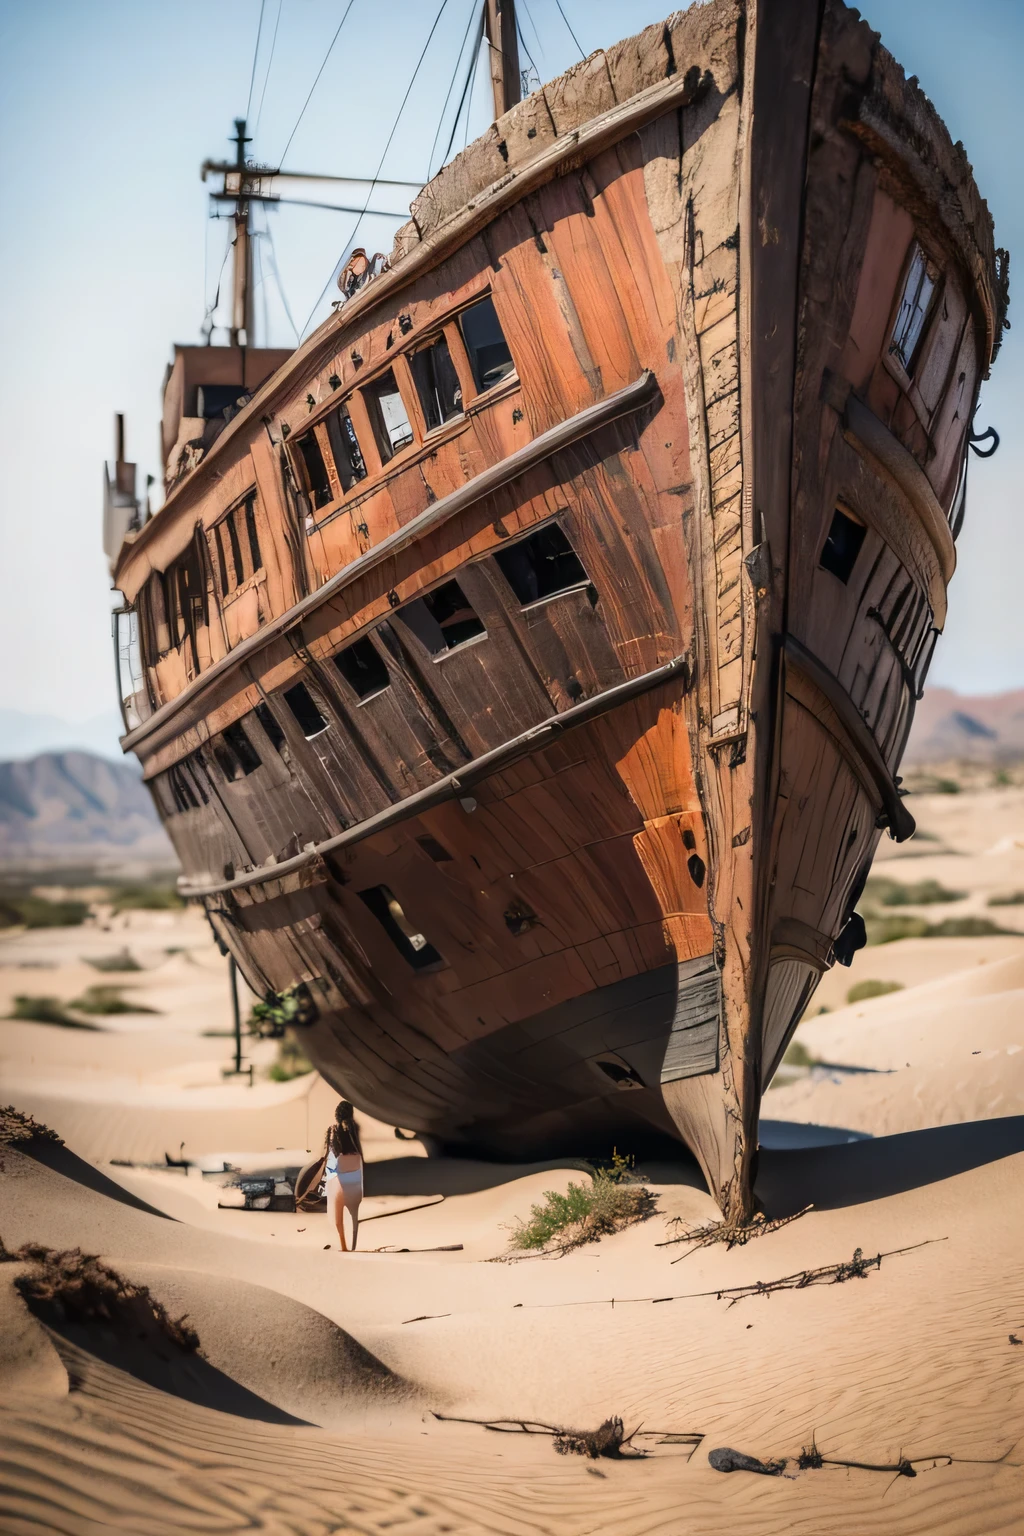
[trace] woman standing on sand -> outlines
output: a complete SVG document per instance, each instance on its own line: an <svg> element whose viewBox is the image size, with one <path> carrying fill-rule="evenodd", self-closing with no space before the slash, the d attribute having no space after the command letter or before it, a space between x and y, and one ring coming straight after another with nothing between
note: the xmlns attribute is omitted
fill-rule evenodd
<svg viewBox="0 0 1024 1536"><path fill-rule="evenodd" d="M359 1209L363 1194L363 1160L359 1135L352 1104L347 1101L340 1101L335 1112L335 1123L327 1132L327 1160L325 1170L325 1193L328 1209L339 1235L342 1252L356 1249ZM351 1220L351 1245L346 1240L344 1219L347 1212Z"/></svg>

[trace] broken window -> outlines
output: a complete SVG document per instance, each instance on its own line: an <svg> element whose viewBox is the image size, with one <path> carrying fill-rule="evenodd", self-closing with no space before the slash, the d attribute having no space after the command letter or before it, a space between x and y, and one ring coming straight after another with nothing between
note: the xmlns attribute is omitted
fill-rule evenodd
<svg viewBox="0 0 1024 1536"><path fill-rule="evenodd" d="M486 628L466 598L458 581L451 580L423 597L408 603L397 614L432 655L440 655L478 636L486 635Z"/></svg>
<svg viewBox="0 0 1024 1536"><path fill-rule="evenodd" d="M587 584L588 578L585 568L560 527L554 522L523 539L496 552L494 558L521 605L526 606L564 591Z"/></svg>
<svg viewBox="0 0 1024 1536"><path fill-rule="evenodd" d="M492 299L489 295L466 310L458 318L470 362L477 390L482 393L493 387L514 371L514 363L499 322Z"/></svg>
<svg viewBox="0 0 1024 1536"><path fill-rule="evenodd" d="M371 697L390 687L390 678L387 666L370 639L363 637L334 655L334 662L339 671L361 700Z"/></svg>
<svg viewBox="0 0 1024 1536"><path fill-rule="evenodd" d="M889 348L890 354L896 357L907 374L911 375L938 279L938 272L919 245L915 243Z"/></svg>
<svg viewBox="0 0 1024 1536"><path fill-rule="evenodd" d="M330 503L334 498L327 468L319 442L314 432L310 431L296 441L299 474L302 488L310 499L314 509L318 509Z"/></svg>
<svg viewBox="0 0 1024 1536"><path fill-rule="evenodd" d="M213 528L213 543L216 556L216 567L223 598L231 595L263 567L256 521L256 492L252 491Z"/></svg>
<svg viewBox="0 0 1024 1536"><path fill-rule="evenodd" d="M360 898L382 926L397 949L414 969L421 970L442 964L442 956L421 932L410 922L400 904L388 886L381 885L358 892Z"/></svg>
<svg viewBox="0 0 1024 1536"><path fill-rule="evenodd" d="M392 370L388 371L368 386L363 391L381 461L385 463L414 440L412 428Z"/></svg>
<svg viewBox="0 0 1024 1536"><path fill-rule="evenodd" d="M254 713L273 747L279 752L284 747L286 740L285 734L266 702L255 706Z"/></svg>
<svg viewBox="0 0 1024 1536"><path fill-rule="evenodd" d="M300 682L284 692L283 697L304 735L309 740L328 728L328 723L306 685Z"/></svg>
<svg viewBox="0 0 1024 1536"><path fill-rule="evenodd" d="M142 719L149 713L149 700L146 684L138 612L130 609L115 610L113 618L122 714L126 730L132 730L142 723Z"/></svg>
<svg viewBox="0 0 1024 1536"><path fill-rule="evenodd" d="M222 736L236 758L244 775L248 775L261 766L261 758L249 739L241 722L235 722L223 729Z"/></svg>
<svg viewBox="0 0 1024 1536"><path fill-rule="evenodd" d="M356 483L366 477L367 472L364 460L347 405L343 404L326 418L326 427L336 469L343 491L347 492Z"/></svg>
<svg viewBox="0 0 1024 1536"><path fill-rule="evenodd" d="M461 385L450 355L447 340L442 336L437 338L428 346L411 354L410 364L424 416L426 429L430 431L440 426L453 417L462 413L463 405Z"/></svg>
<svg viewBox="0 0 1024 1536"><path fill-rule="evenodd" d="M198 809L199 803L194 788L181 764L174 764L167 771L166 780L175 809L178 813L183 813L190 809Z"/></svg>
<svg viewBox="0 0 1024 1536"><path fill-rule="evenodd" d="M865 537L866 526L841 507L836 507L828 535L822 550L819 562L820 567L831 572L845 584L851 575Z"/></svg>
<svg viewBox="0 0 1024 1536"><path fill-rule="evenodd" d="M247 396L243 385L207 384L198 386L196 393L196 415L207 420L222 416L225 410L238 406Z"/></svg>

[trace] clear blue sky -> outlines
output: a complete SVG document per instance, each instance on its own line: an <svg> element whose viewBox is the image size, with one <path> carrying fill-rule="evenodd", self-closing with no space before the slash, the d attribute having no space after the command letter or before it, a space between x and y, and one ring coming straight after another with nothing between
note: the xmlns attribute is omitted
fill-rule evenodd
<svg viewBox="0 0 1024 1536"><path fill-rule="evenodd" d="M260 0L0 0L0 413L6 430L0 506L0 705L81 720L113 704L108 585L100 543L101 464L111 450L113 413L126 412L129 456L156 475L159 396L171 341L196 341L223 256L228 225L212 223L198 169L204 157L226 155L232 119L247 109ZM1008 334L995 375L983 394L979 422L998 426L1003 446L991 464L972 463L968 516L952 592L949 626L938 650L932 680L977 693L1024 685L1021 572L1024 567L1024 454L1019 429L1024 396L1024 243L1020 160L1024 129L1024 2L1010 0L864 0L862 10L906 68L914 72L968 152L996 220L997 240L1020 254L1017 276L1019 328ZM441 0L356 0L287 155L293 168L372 176ZM282 0L272 67L263 90L280 0L265 0L263 40L256 69L252 116L264 102L253 153L266 162L280 157L348 0ZM423 179L449 139L453 101L439 149L433 147L441 104L476 0L448 0L383 167L382 175ZM291 312L301 330L352 231L350 219L335 213L283 208L270 215L277 263ZM667 14L666 0L561 0L582 50L610 43ZM542 79L548 79L580 56L555 0L521 0L526 36ZM285 346L295 340L271 274L269 240L262 243L268 339ZM487 124L487 88L481 77L471 99L470 135ZM365 226L358 243L387 248L394 220Z"/></svg>

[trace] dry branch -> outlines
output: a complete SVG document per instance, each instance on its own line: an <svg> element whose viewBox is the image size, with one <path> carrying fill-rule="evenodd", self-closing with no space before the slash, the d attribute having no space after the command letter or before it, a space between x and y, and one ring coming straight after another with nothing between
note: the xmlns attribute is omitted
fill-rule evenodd
<svg viewBox="0 0 1024 1536"><path fill-rule="evenodd" d="M758 1213L748 1222L710 1222L656 1244L656 1248L686 1243L692 1245L687 1252L671 1262L677 1263L699 1249L723 1242L728 1249L744 1245L752 1239L781 1229L814 1208L809 1204L801 1210L790 1215L769 1220L762 1213ZM681 1225L682 1218L674 1216L669 1225Z"/></svg>
<svg viewBox="0 0 1024 1536"><path fill-rule="evenodd" d="M870 1271L880 1269L883 1258L907 1253L945 1238L926 1240L917 1244L877 1254L873 1257L865 1258L861 1249L857 1247L851 1260L805 1270L767 1282L757 1281L750 1284L689 1294L685 1297L664 1299L694 1299L700 1297L713 1296L719 1299L729 1298L730 1307L746 1297L771 1294L776 1291L804 1289L814 1285L837 1284L856 1278L865 1278Z"/></svg>
<svg viewBox="0 0 1024 1536"><path fill-rule="evenodd" d="M452 1416L432 1411L436 1420L477 1425L492 1432L550 1436L553 1440L555 1450L560 1454L577 1454L593 1459L642 1459L648 1451L632 1447L631 1443L642 1428L641 1424L627 1437L621 1417L613 1416L602 1422L595 1431L581 1430L534 1421L511 1418L483 1419ZM667 1438L660 1443L699 1444L703 1437L699 1434L684 1434L673 1431L647 1431Z"/></svg>

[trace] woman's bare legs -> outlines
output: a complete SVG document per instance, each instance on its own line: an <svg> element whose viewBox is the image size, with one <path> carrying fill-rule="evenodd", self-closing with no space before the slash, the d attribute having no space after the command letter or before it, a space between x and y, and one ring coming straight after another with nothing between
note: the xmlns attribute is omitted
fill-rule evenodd
<svg viewBox="0 0 1024 1536"><path fill-rule="evenodd" d="M356 1250L361 1198L359 1190L346 1184L342 1186L342 1203L339 1207L338 1218L339 1232L343 1229L345 1212L347 1212L351 1221L351 1252ZM342 1246L346 1250L346 1244L343 1235Z"/></svg>
<svg viewBox="0 0 1024 1536"><path fill-rule="evenodd" d="M338 1232L342 1252L349 1251L344 1228L344 1216L345 1204L342 1188L338 1179L332 1176L327 1180L325 1192L328 1208L328 1212Z"/></svg>

